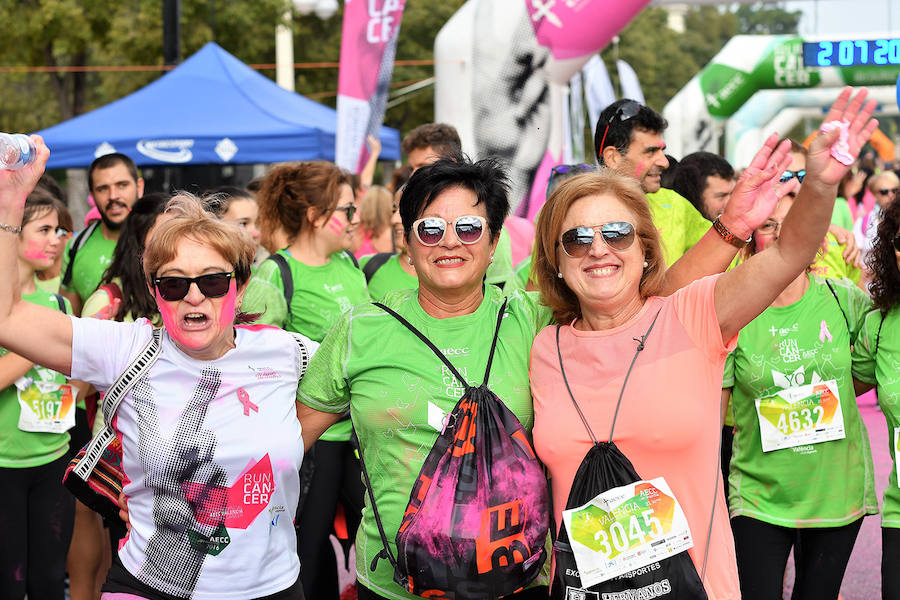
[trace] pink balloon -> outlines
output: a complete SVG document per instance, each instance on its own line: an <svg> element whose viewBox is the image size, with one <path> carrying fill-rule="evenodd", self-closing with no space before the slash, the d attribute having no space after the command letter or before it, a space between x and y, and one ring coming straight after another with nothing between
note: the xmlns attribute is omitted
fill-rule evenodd
<svg viewBox="0 0 900 600"><path fill-rule="evenodd" d="M603 48L648 4L650 0L524 0L532 22L539 43L548 48L556 60L564 60L591 54Z"/></svg>

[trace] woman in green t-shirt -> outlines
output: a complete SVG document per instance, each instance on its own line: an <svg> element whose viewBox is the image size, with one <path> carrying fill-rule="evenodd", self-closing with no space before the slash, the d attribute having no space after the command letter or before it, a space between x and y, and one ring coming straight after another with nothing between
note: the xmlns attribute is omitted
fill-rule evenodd
<svg viewBox="0 0 900 600"><path fill-rule="evenodd" d="M360 443L378 513L391 548L413 484L447 417L463 394L464 384L417 338L383 309L366 303L343 315L314 356L306 380L298 392L304 440L308 446L349 408ZM417 170L405 188L399 206L408 252L419 278L419 288L393 291L381 301L423 333L472 385L483 377L499 312L505 301L498 287L482 284L509 207L505 176L495 161L444 160ZM519 293L509 296L487 384L530 432L534 419L527 372L530 348L536 332L549 322L549 313L538 304L536 296ZM372 506L367 503L356 540L358 595L361 600L417 598L394 581L390 561L372 561L383 549ZM538 586L513 594L514 598L547 598L547 588Z"/></svg>
<svg viewBox="0 0 900 600"><path fill-rule="evenodd" d="M243 304L243 311L262 314L258 322L301 333L320 343L334 323L353 306L369 301L365 279L352 256L346 252L359 218L348 174L331 163L314 161L279 165L268 173L258 194L259 222L263 243L275 255L259 265L249 283ZM359 467L350 444L350 420L342 420L327 431L313 451L305 456L303 486L308 481L308 491L303 495L297 520L298 542L304 591L307 598L337 599L339 595L336 561L330 540L338 504L343 505L349 538L355 533L363 503L363 491ZM275 239L286 239L286 247L277 249Z"/></svg>
<svg viewBox="0 0 900 600"><path fill-rule="evenodd" d="M847 279L825 279L806 271L795 278L761 315L741 330L737 346L727 361L722 387L732 389L732 408L735 425L729 480L729 504L741 589L744 597L764 600L782 597L783 579L788 556L793 547L796 569L793 599L836 598L863 516L877 512L869 439L856 403L851 374L851 351L871 303L865 293ZM785 195L767 221L755 231L749 253L761 252L779 238L781 225L794 199Z"/></svg>
<svg viewBox="0 0 900 600"><path fill-rule="evenodd" d="M894 465L884 495L882 514L882 594L885 599L900 599L900 571L897 567L900 556L900 488L898 484L898 454L900 435L900 202L895 201L883 213L877 229L877 237L867 260L867 266L873 275L869 288L875 309L867 315L864 325L853 351L853 371L858 393L863 393L876 386L879 405L886 419L888 427L889 451Z"/></svg>
<svg viewBox="0 0 900 600"><path fill-rule="evenodd" d="M66 557L72 533L74 510L74 499L62 485L62 477L67 464L70 435L67 431L74 426L75 390L60 373L39 366L0 347L0 457L0 577L0 596L14 598L62 598L65 590ZM71 313L71 305L58 294L51 294L35 287L35 272L52 266L62 248L57 232L59 219L55 200L37 191L27 198L18 239L18 265L19 287L26 301Z"/></svg>

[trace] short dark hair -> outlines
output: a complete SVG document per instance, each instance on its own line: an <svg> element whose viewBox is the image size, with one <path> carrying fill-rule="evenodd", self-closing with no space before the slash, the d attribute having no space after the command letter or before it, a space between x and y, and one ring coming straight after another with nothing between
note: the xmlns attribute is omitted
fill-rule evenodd
<svg viewBox="0 0 900 600"><path fill-rule="evenodd" d="M476 196L476 204L484 203L492 241L499 235L510 208L508 196L509 190L509 181L508 176L498 159L489 158L473 162L466 156L441 159L414 172L404 187L399 204L399 210L403 225L406 239L409 240L413 224L425 210L443 191L453 188L463 188L472 191Z"/></svg>
<svg viewBox="0 0 900 600"><path fill-rule="evenodd" d="M461 154L462 150L461 140L457 131L452 125L441 123L428 123L419 126L410 131L403 139L401 145L403 153L408 155L415 150L430 147L441 157Z"/></svg>
<svg viewBox="0 0 900 600"><path fill-rule="evenodd" d="M89 189L93 190L93 182L92 177L95 170L102 169L108 169L120 164L125 165L134 181L137 182L138 178L138 170L133 160L129 157L120 153L112 153L103 155L95 159L91 164L88 170L88 181Z"/></svg>
<svg viewBox="0 0 900 600"><path fill-rule="evenodd" d="M726 180L734 179L734 170L727 160L716 154L709 152L701 151L689 154L681 160L674 175L671 188L689 201L699 211L703 213L702 195L707 186L707 177L716 176Z"/></svg>
<svg viewBox="0 0 900 600"><path fill-rule="evenodd" d="M633 130L636 129L653 133L662 133L668 126L667 120L661 115L645 105L641 105L636 116L623 120L615 118L619 110L623 105L635 101L628 99L620 99L610 105L600 113L596 126L594 136L595 155L601 165L605 165L601 154L605 147L612 146L616 148L620 154L626 154L633 139Z"/></svg>

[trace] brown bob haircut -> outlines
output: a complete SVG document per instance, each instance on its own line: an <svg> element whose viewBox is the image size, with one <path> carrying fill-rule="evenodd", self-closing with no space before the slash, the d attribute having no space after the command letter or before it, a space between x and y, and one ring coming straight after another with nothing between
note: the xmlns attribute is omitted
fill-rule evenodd
<svg viewBox="0 0 900 600"><path fill-rule="evenodd" d="M571 207L576 201L589 196L614 196L634 215L637 237L649 266L644 268L639 285L639 292L642 298L658 295L662 289L666 268L658 232L652 220L648 203L638 183L609 169L601 168L596 172L585 173L564 181L551 196L541 210L536 227L535 255L532 267L542 296L542 303L549 307L557 323L566 324L581 316L581 307L576 296L563 279L557 276L559 255L562 251L558 246L564 221Z"/></svg>
<svg viewBox="0 0 900 600"><path fill-rule="evenodd" d="M307 210L315 207L318 216L331 214L337 205L341 185L351 185L351 179L348 173L332 163L324 161L308 161L282 164L275 167L266 175L256 196L259 207L258 222L262 237L262 245L272 253L278 250L274 238L279 231L283 232L288 242L293 242L300 234L312 229L312 224L307 217Z"/></svg>
<svg viewBox="0 0 900 600"><path fill-rule="evenodd" d="M144 273L151 288L156 274L161 267L175 258L178 241L188 238L205 245L216 251L224 260L233 266L235 274L234 278L238 288L246 284L250 277L250 269L256 253L255 244L237 225L223 221L211 212L205 210L200 199L186 192L181 192L170 198L164 213L171 218L159 225L150 238L144 251L143 262Z"/></svg>

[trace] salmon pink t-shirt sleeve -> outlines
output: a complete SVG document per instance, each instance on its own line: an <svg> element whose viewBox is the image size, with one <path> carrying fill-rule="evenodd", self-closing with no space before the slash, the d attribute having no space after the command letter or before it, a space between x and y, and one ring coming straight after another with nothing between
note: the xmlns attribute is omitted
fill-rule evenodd
<svg viewBox="0 0 900 600"><path fill-rule="evenodd" d="M613 440L644 480L664 476L685 512L695 545L689 552L699 574L705 562L704 584L711 600L740 599L733 543L719 474L720 392L725 358L737 339L723 341L713 301L717 275L698 280L667 298L650 297L637 316L617 328L601 331L582 331L568 324L559 330L560 350L571 390L598 441ZM578 414L562 380L556 343L556 325L540 331L531 350L530 374L535 413L534 439L537 452L551 473L554 519L559 524L575 474L592 441ZM630 374L613 431L613 416L626 373L637 348L636 340L645 335L655 317L656 321Z"/></svg>

